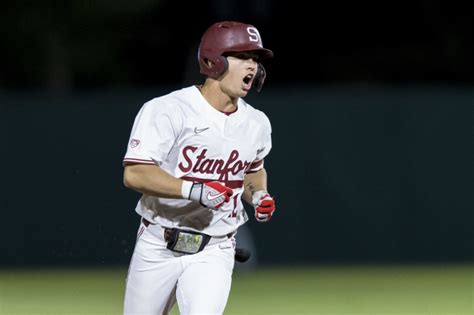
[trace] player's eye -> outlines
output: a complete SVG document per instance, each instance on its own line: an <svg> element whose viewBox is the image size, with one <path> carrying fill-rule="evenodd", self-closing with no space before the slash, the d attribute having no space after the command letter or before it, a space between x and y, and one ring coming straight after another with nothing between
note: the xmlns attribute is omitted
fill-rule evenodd
<svg viewBox="0 0 474 315"><path fill-rule="evenodd" d="M244 52L238 52L236 53L229 53L228 56L231 56L238 59L245 60L251 59L257 62L259 60L259 56L258 55L254 53Z"/></svg>

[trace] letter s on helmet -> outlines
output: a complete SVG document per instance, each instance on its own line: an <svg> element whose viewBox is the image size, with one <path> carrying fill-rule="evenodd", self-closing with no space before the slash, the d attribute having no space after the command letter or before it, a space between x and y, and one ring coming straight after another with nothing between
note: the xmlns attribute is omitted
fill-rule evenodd
<svg viewBox="0 0 474 315"><path fill-rule="evenodd" d="M228 63L224 54L228 52L236 52L251 51L257 53L261 59L264 59L273 57L273 52L263 47L262 41L258 31L253 25L230 21L225 21L216 23L209 27L202 36L198 52L198 57L200 69L200 73L213 79L219 78L228 69ZM266 72L262 64L259 62L256 76L254 82L258 92L261 90L266 76ZM212 65L208 65L208 61L212 61Z"/></svg>

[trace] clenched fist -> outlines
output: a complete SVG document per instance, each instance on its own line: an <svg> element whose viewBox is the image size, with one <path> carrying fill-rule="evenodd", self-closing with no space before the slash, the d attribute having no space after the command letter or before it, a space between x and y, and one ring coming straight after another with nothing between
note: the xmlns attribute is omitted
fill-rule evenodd
<svg viewBox="0 0 474 315"><path fill-rule="evenodd" d="M229 201L233 193L233 190L217 181L214 181L206 183L197 182L193 182L183 181L182 192L184 198L198 202L205 207L217 210L225 203Z"/></svg>
<svg viewBox="0 0 474 315"><path fill-rule="evenodd" d="M275 201L266 191L262 190L254 193L252 197L252 203L255 209L255 217L258 222L266 222L270 220L275 210Z"/></svg>

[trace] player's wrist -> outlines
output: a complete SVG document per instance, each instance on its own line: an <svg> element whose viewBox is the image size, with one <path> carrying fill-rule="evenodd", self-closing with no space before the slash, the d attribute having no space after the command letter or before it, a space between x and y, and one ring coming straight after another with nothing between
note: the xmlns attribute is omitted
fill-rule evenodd
<svg viewBox="0 0 474 315"><path fill-rule="evenodd" d="M259 191L255 191L252 195L252 203L253 205L257 205L262 197L269 194L267 190L257 190Z"/></svg>
<svg viewBox="0 0 474 315"><path fill-rule="evenodd" d="M191 199L191 195L192 189L194 183L191 181L189 181L183 180L181 188L181 192L183 199L187 199L189 200Z"/></svg>

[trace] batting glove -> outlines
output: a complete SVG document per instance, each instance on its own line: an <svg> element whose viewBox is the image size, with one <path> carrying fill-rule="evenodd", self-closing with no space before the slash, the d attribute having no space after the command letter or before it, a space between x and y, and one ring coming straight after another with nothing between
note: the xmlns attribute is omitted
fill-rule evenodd
<svg viewBox="0 0 474 315"><path fill-rule="evenodd" d="M183 198L191 200L198 202L205 207L210 208L216 210L220 208L224 203L229 202L230 198L234 191L230 188L225 186L218 181L214 181L206 183L196 182L184 181L182 185L182 192Z"/></svg>
<svg viewBox="0 0 474 315"><path fill-rule="evenodd" d="M275 210L275 201L266 191L262 190L254 193L252 197L252 203L255 209L255 217L258 222L266 222L270 220Z"/></svg>

